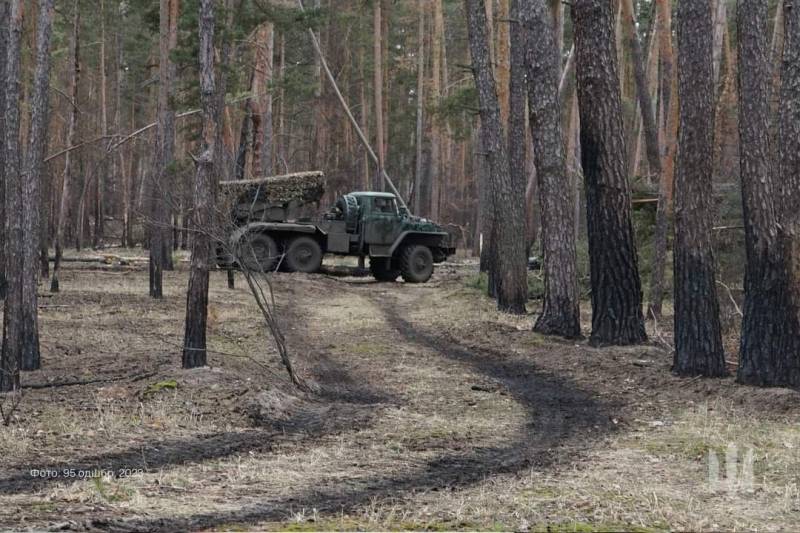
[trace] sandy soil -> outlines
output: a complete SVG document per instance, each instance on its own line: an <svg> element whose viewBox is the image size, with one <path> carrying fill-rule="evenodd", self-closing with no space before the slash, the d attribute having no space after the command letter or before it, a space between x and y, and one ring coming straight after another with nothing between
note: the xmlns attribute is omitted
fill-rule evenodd
<svg viewBox="0 0 800 533"><path fill-rule="evenodd" d="M625 348L597 348L545 338L530 331L537 301L524 318L501 315L469 282L475 265L445 266L425 285L376 283L366 278L281 274L272 277L291 354L302 373L318 387L316 395L302 394L290 386L253 301L240 279L236 290L226 289L224 273L213 274L210 317L210 367L187 371L179 368L187 272L167 272L164 301L152 301L146 295L146 271L134 267L70 267L61 278L62 293L41 298L42 370L23 375L24 395L9 427L0 427L0 528L115 531L376 529L653 530L792 530L800 518L800 394L786 390L763 390L735 385L733 380L678 379L670 374L671 353L658 344Z"/></svg>

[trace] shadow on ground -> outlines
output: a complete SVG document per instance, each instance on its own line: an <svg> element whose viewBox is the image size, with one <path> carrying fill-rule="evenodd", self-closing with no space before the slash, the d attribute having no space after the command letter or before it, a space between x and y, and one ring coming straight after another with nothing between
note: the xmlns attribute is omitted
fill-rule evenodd
<svg viewBox="0 0 800 533"><path fill-rule="evenodd" d="M615 406L599 402L569 380L542 373L530 362L492 348L465 346L455 339L417 327L400 315L395 306L381 305L389 325L408 343L442 358L453 360L470 367L515 399L527 411L527 425L517 434L509 435L507 446L472 448L444 453L410 472L393 475L376 475L347 486L340 486L328 491L307 487L293 495L229 511L202 513L180 518L97 520L76 526L88 529L95 528L114 531L167 531L205 528L286 520L291 508L314 508L320 514L348 513L377 499L397 497L404 492L451 489L475 484L492 475L519 472L529 468L543 469L574 461L575 456L605 434L613 430L609 415ZM192 460L202 459L202 450L191 453ZM8 481L0 481L0 487L8 487ZM266 435L256 435L252 438L264 440ZM181 452L176 458L188 457ZM234 446L228 453L237 452Z"/></svg>

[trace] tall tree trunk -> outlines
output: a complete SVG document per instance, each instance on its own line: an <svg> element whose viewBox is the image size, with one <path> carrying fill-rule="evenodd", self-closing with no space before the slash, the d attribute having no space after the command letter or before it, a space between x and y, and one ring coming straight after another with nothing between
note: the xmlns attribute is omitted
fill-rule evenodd
<svg viewBox="0 0 800 533"><path fill-rule="evenodd" d="M6 273L8 288L4 304L3 344L0 359L0 393L19 389L19 373L22 360L23 346L21 340L24 334L24 323L21 311L23 304L22 274L24 266L23 253L23 223L17 212L23 201L22 192L20 142L19 138L20 126L20 71L21 41L23 26L23 0L9 0L7 59L5 71L5 147L6 153L4 186L5 190L6 237L5 244Z"/></svg>
<svg viewBox="0 0 800 533"><path fill-rule="evenodd" d="M672 195L674 175L674 163L677 146L676 139L678 122L677 118L678 108L676 99L671 97L674 81L673 62L671 7L670 0L657 0L657 26L656 30L659 40L659 49L661 61L662 83L660 90L660 105L666 115L660 125L661 135L665 145L661 176L659 183L659 194L654 241L654 254L652 262L648 315L657 318L661 317L664 293L664 279L670 222L672 215Z"/></svg>
<svg viewBox="0 0 800 533"><path fill-rule="evenodd" d="M286 107L285 103L286 95L285 87L286 77L286 32L281 32L280 43L279 62L280 60L279 75L280 84L279 91L279 100L277 125L278 133L276 136L276 156L278 168L282 169L279 173L284 172L288 172L287 151L287 147L288 141L286 133ZM320 85L322 81L320 77Z"/></svg>
<svg viewBox="0 0 800 533"><path fill-rule="evenodd" d="M182 368L194 368L206 365L206 340L209 274L212 256L212 245L215 187L214 173L215 147L217 140L218 118L215 88L214 57L214 0L201 0L199 22L199 52L202 117L201 152L196 162L196 174L194 190L192 257L187 299L184 346L182 360Z"/></svg>
<svg viewBox="0 0 800 533"><path fill-rule="evenodd" d="M573 338L581 336L576 251L573 214L568 175L566 169L558 92L560 68L560 56L549 9L546 0L527 1L520 14L524 25L527 42L526 58L530 120L542 218L542 244L544 260L545 291L542 311L533 329L541 333Z"/></svg>
<svg viewBox="0 0 800 533"><path fill-rule="evenodd" d="M727 23L727 5L725 0L715 0L714 24L713 33L713 76L715 89L719 81L720 75L721 59L723 47L723 41Z"/></svg>
<svg viewBox="0 0 800 533"><path fill-rule="evenodd" d="M796 351L797 331L790 331L797 321L786 318L790 314L796 314L797 285L791 286L790 281L797 281L797 265L785 260L796 253L796 240L788 239L782 244L778 225L782 202L775 194L782 190L774 181L774 172L770 157L769 95L772 80L767 35L767 20L768 6L766 0L740 0L737 7L739 54L739 115L740 159L747 259L745 274L745 293L737 381L754 385L800 385L800 369ZM781 172L797 171L797 154L789 152L797 147L796 125L797 112L796 103L798 92L796 37L797 13L792 13L794 1L785 0L787 53L784 58L783 99L781 125L781 141L789 144L781 147ZM798 176L785 176L789 181L783 185L787 209L797 212L797 204L787 203L799 196L794 191ZM788 235L797 227L790 223ZM786 221L797 217L793 212Z"/></svg>
<svg viewBox="0 0 800 533"><path fill-rule="evenodd" d="M714 115L715 90L713 64L713 18L710 2L681 2L678 6L678 68L679 78L678 95L681 125L679 134L678 169L675 182L675 243L674 247L675 299L674 331L675 345L673 371L680 375L719 377L727 374L721 334L711 235Z"/></svg>
<svg viewBox="0 0 800 533"><path fill-rule="evenodd" d="M498 7L497 14L498 23L495 68L495 74L497 81L498 98L500 102L501 120L503 124L508 124L510 107L510 100L509 96L511 63L510 52L510 13L509 0L497 0Z"/></svg>
<svg viewBox="0 0 800 533"><path fill-rule="evenodd" d="M75 145L78 126L78 89L80 78L80 11L79 0L74 0L72 26L72 38L70 42L70 60L72 67L70 83L70 106L69 123L67 133L67 146ZM55 258L50 288L50 292L60 292L59 278L65 235L65 229L71 201L70 197L72 176L71 169L71 152L67 152L65 155L61 194L56 222L54 243L55 253Z"/></svg>
<svg viewBox="0 0 800 533"><path fill-rule="evenodd" d="M100 0L100 14L99 12L101 30L100 43L100 62L99 66L100 74L100 91L101 136L107 137L109 133L107 92L106 26L105 21L105 0ZM104 226L104 199L106 184L106 175L108 171L110 154L106 152L101 155L102 161L97 175L94 204L95 218L95 224L93 238L93 245L96 249L101 246L103 240ZM110 145L109 140L104 142Z"/></svg>
<svg viewBox="0 0 800 533"><path fill-rule="evenodd" d="M249 171L252 178L272 174L272 155L274 151L272 124L273 106L271 90L269 86L273 79L274 27L271 22L264 22L255 32L253 38L255 45L254 67L251 86L251 92L254 96L251 107L252 135L252 165Z"/></svg>
<svg viewBox="0 0 800 533"><path fill-rule="evenodd" d="M383 48L382 37L382 27L381 0L375 0L373 10L373 60L374 64L373 68L374 80L373 84L376 133L376 152L378 159L378 165L373 184L374 190L383 190L383 183L382 174L385 164L384 118L383 91L383 65L382 52Z"/></svg>
<svg viewBox="0 0 800 533"><path fill-rule="evenodd" d="M784 337L779 343L783 347L777 358L776 374L785 376L785 383L795 387L800 386L800 212L797 208L800 203L800 3L796 0L783 0L784 28L783 64L781 76L780 133L780 181L782 186L781 197L783 202L781 207L782 235L785 270L787 277L789 304L788 312L782 316L785 326L780 329Z"/></svg>
<svg viewBox="0 0 800 533"><path fill-rule="evenodd" d="M114 117L113 121L115 133L119 134L122 129L122 93L124 85L123 74L124 70L124 57L123 34L125 27L125 18L126 8L122 3L118 8L118 19L115 35L116 53L115 76L114 74L115 92ZM131 240L130 229L130 177L125 168L124 149L119 149L118 154L112 155L114 159L113 174L121 189L122 201L122 221L121 246L128 247Z"/></svg>
<svg viewBox="0 0 800 533"><path fill-rule="evenodd" d="M418 12L417 87L416 92L417 104L416 108L415 161L414 204L414 210L416 214L420 215L422 206L422 194L424 165L423 164L424 109L425 95L424 87L425 71L425 49L424 45L425 39L425 26L426 0L418 0Z"/></svg>
<svg viewBox="0 0 800 533"><path fill-rule="evenodd" d="M528 193L528 184L526 168L527 149L526 114L527 107L526 96L526 67L525 60L528 47L525 30L521 21L521 0L511 0L510 13L510 75L508 97L508 154L511 179L515 186L526 191L525 198L525 244L526 256L536 234L532 229L531 225L533 207L531 199L533 195Z"/></svg>
<svg viewBox="0 0 800 533"><path fill-rule="evenodd" d="M615 52L613 15L610 3L590 0L574 0L571 10L575 35L577 90L579 100L582 158L586 187L593 316L591 340L592 344L634 344L647 340L641 308L642 298L637 256L631 218L630 191L627 175L617 61Z"/></svg>
<svg viewBox="0 0 800 533"><path fill-rule="evenodd" d="M438 220L445 166L442 160L443 132L437 120L433 120L431 126L430 183L430 208L428 213L432 219ZM440 106L442 93L442 66L444 31L444 21L442 7L442 0L435 0L432 4L434 25L432 41L432 84L431 88L432 100L435 106Z"/></svg>
<svg viewBox="0 0 800 533"><path fill-rule="evenodd" d="M506 139L501 119L499 102L491 64L485 5L483 0L465 0L470 49L472 58L472 70L478 92L483 148L489 169L489 188L493 206L499 207L495 211L492 235L493 246L495 253L491 261L499 310L520 314L524 313L527 294L526 260L524 245L524 197L522 184L515 184L511 178L506 147Z"/></svg>
<svg viewBox="0 0 800 533"><path fill-rule="evenodd" d="M359 68L360 90L360 119L362 132L369 138L369 126L370 122L369 115L369 107L367 96L366 68L365 70L366 58L365 45L359 48ZM370 171L371 166L370 161L370 157L368 149L364 146L363 150L362 173L361 187L365 190L369 190L372 182ZM415 210L419 214L419 209Z"/></svg>
<svg viewBox="0 0 800 533"><path fill-rule="evenodd" d="M632 0L620 0L623 19L622 23L627 38L634 70L634 76L636 87L636 95L641 115L650 175L656 178L660 177L661 169L660 156L653 108L646 76L644 60L633 11Z"/></svg>
<svg viewBox="0 0 800 533"><path fill-rule="evenodd" d="M7 86L3 85L0 89L0 177L2 181L0 185L0 298L5 298L7 286L5 271L5 252L6 232L5 199L6 159L6 122L5 118L6 104L6 94ZM0 0L0 79L6 80L6 71L7 51L10 16L10 6L8 0Z"/></svg>
<svg viewBox="0 0 800 533"><path fill-rule="evenodd" d="M40 346L39 348L37 289L39 269L40 215L40 186L49 114L50 67L51 61L50 46L54 8L54 0L38 0L38 14L36 44L36 61L27 148L22 176L22 200L21 207L23 246L22 294L23 298L21 310L17 311L22 315L23 325L23 335L20 340L22 355L21 369L26 370L35 370L40 368Z"/></svg>
<svg viewBox="0 0 800 533"><path fill-rule="evenodd" d="M160 29L158 107L158 116L153 170L150 177L148 191L150 210L149 238L150 243L149 272L149 293L151 297L159 299L163 297L163 270L168 268L171 258L169 194L173 185L173 166L175 131L175 121L173 77L174 68L170 57L173 49L172 44L175 40L173 33L177 31L177 19L179 11L179 0L160 0Z"/></svg>

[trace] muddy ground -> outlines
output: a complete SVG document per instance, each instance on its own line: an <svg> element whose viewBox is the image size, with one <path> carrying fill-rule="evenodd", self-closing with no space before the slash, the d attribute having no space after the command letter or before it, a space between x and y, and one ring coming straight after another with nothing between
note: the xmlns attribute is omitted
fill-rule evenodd
<svg viewBox="0 0 800 533"><path fill-rule="evenodd" d="M754 389L723 380L678 379L670 374L669 336L651 323L652 346L595 349L584 343L549 339L529 331L539 303L532 301L526 317L501 316L473 285L475 264L442 266L426 285L376 283L367 278L277 273L272 279L290 351L302 375L316 386L316 394L302 394L290 386L254 302L240 278L235 290L227 290L224 273L212 274L209 368L185 371L180 368L186 267L166 274L164 301L147 298L147 271L138 266L70 265L61 278L61 294L41 293L42 370L23 375L24 394L9 426L0 428L0 528L109 531L386 529L641 530L792 530L800 519L800 395L794 391Z"/></svg>

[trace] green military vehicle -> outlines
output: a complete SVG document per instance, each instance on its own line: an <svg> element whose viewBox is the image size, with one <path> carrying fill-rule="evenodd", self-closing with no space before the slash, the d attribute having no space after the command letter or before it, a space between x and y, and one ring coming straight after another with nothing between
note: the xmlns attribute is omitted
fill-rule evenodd
<svg viewBox="0 0 800 533"><path fill-rule="evenodd" d="M313 215L324 192L324 178L321 173L311 172L274 177L221 183L233 198L231 220L234 228L229 238L227 265L258 271L283 270L293 272L313 273L320 269L324 254L369 257L371 274L379 281L394 281L401 277L409 283L424 283L430 279L435 263L440 263L455 252L449 234L440 226L428 220L411 215L394 194L381 192L353 192L339 197L332 208L321 216Z"/></svg>

